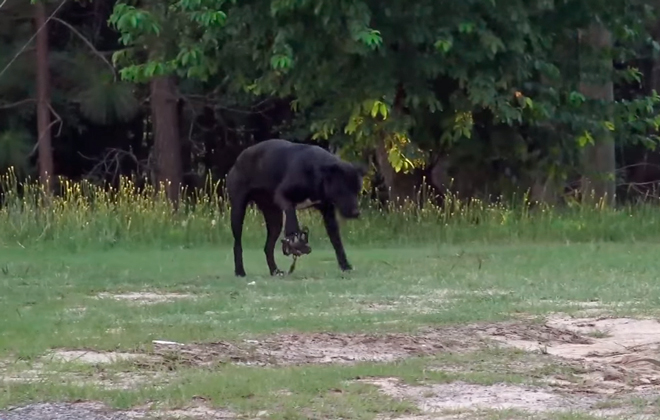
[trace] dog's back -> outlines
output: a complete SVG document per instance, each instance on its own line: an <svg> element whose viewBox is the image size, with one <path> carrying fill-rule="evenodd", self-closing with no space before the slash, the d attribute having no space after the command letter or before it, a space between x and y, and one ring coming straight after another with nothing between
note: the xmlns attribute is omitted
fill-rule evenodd
<svg viewBox="0 0 660 420"><path fill-rule="evenodd" d="M245 149L238 157L228 176L240 182L244 188L272 190L280 183L286 174L292 171L299 172L298 176L304 176L303 171L310 162L319 163L338 158L318 146L294 143L283 139L269 139L256 144Z"/></svg>

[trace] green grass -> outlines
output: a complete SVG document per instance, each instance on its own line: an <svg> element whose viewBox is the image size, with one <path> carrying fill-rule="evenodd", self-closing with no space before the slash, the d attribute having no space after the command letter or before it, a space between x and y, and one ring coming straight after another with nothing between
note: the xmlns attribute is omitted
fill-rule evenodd
<svg viewBox="0 0 660 420"><path fill-rule="evenodd" d="M230 340L288 331L384 332L389 331L413 331L418 327L504 320L521 313L536 314L578 310L571 302L599 301L603 303L637 302L619 309L622 313L655 312L660 301L658 245L654 244L529 244L479 245L369 249L348 247L355 271L344 276L338 271L331 248L319 247L301 261L295 274L281 279L268 276L261 249L248 249L246 255L247 279L233 277L230 248L99 250L72 253L68 250L5 248L0 255L0 316L3 320L0 358L15 362L8 370L26 370L51 348L146 351L154 338L185 342ZM29 401L91 399L106 401L114 407L125 408L156 400L166 406L184 406L196 396L207 398L209 404L249 414L268 409L275 419L313 418L373 418L377 413L396 415L416 412L412 403L384 397L372 386L345 382L359 377L392 376L411 381L450 382L458 379L473 383L532 383L539 371L513 371L504 361L529 356L486 352L411 359L400 363L363 363L356 366L320 366L261 368L221 365L211 370L179 365L160 388L142 385L130 390L109 390L92 382L82 385L73 380L12 384L0 392L0 405ZM198 297L148 305L94 298L99 293L123 293L140 291L189 293ZM94 377L126 371L135 373L145 370L125 362L96 368L51 362L45 368L56 379L63 370ZM431 372L430 366L451 367L448 371ZM276 393L285 387L292 394L285 396ZM550 365L542 374L559 369Z"/></svg>
<svg viewBox="0 0 660 420"><path fill-rule="evenodd" d="M83 344L102 349L130 349L152 339L191 341L217 337L234 338L247 334L259 334L289 330L354 332L359 331L409 330L424 325L503 320L518 312L541 313L559 309L570 310L570 301L636 302L634 309L654 310L660 302L658 244L621 245L617 244L527 245L418 248L369 250L349 249L349 255L355 266L353 273L343 274L338 269L331 249L318 249L302 259L294 275L280 279L268 277L263 252L251 249L246 252L247 279L234 278L230 248L199 248L195 249L126 251L119 249L80 253L52 250L4 249L0 257L0 317L6 321L0 352L17 352L25 356L39 354L50 347L77 347ZM100 293L152 291L192 293L196 298L151 305L132 305L124 301L94 298ZM102 334L105 329L123 328L121 335ZM473 292L495 290L502 294L481 294ZM66 310L85 306L84 313ZM377 311L369 310L370 304L379 306Z"/></svg>
<svg viewBox="0 0 660 420"><path fill-rule="evenodd" d="M413 402L384 396L375 386L354 381L360 377L397 377L410 384L450 383L458 380L479 384L540 384L543 378L560 373L569 377L577 372L540 354L484 348L468 352L448 352L394 362L273 367L253 367L222 363L207 367L174 363L150 366L124 362L96 366L43 360L51 349L89 349L99 351L151 352L151 340L169 340L186 343L258 339L269 334L325 332L352 333L416 332L423 327L447 327L580 310L588 302L598 302L610 312L621 315L657 314L660 303L660 244L660 210L648 205L616 209L572 205L562 209L530 208L529 203L498 205L452 198L445 208L428 205L422 210L384 211L366 202L363 220L342 223L342 233L353 272L341 274L317 214L301 211L301 220L311 228L312 254L299 260L295 274L282 278L269 277L262 249L265 233L259 213L249 213L245 230L245 278L235 278L225 203L213 194L174 214L164 199L148 190L138 194L130 184L111 194L80 184L64 185L64 194L47 205L34 187L21 197L7 178L5 204L0 210L0 370L7 378L38 370L43 381L9 381L0 386L0 407L32 401L98 399L120 409L156 402L165 407L183 407L200 397L209 405L252 416L265 409L273 419L373 419L378 415L394 417L420 412ZM99 293L149 292L187 294L191 297L146 305L122 300L98 299ZM151 378L124 389L111 389L106 385L134 376ZM481 413L488 419L529 417L516 411ZM590 419L588 412L569 414L547 413L547 419ZM280 268L286 269L291 260L277 254ZM607 331L594 331L593 339L607 337Z"/></svg>
<svg viewBox="0 0 660 420"><path fill-rule="evenodd" d="M122 179L119 189L105 189L86 182L76 183L61 181L58 195L47 200L40 187L34 183L20 184L11 173L0 179L0 190L4 192L0 209L0 245L25 247L56 247L74 251L120 247L146 246L159 248L211 246L226 246L232 243L227 204L223 196L217 193L217 185L209 180L204 188L189 193L177 213L161 192L155 192L153 187L138 188L132 181ZM582 204L570 199L560 209L530 202L526 195L489 202L476 199L464 199L448 194L442 207L425 200L421 209L405 203L402 210L384 209L365 198L362 204L363 216L361 220L342 223L342 233L346 242L355 246L389 248L444 244L513 243L523 241L546 242L623 242L654 241L660 234L660 209L653 203L629 205L618 208L606 208L598 203L592 205ZM244 230L244 244L248 247L263 247L264 225L262 215L252 208L247 215ZM309 225L314 243L326 240L319 215L312 211L302 211L298 213L302 224Z"/></svg>

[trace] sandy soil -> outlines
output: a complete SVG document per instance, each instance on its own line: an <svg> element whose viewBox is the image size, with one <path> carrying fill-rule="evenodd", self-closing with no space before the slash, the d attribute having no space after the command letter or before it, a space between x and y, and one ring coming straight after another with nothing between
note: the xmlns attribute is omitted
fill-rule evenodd
<svg viewBox="0 0 660 420"><path fill-rule="evenodd" d="M153 342L153 354L105 353L69 349L53 351L48 357L71 363L105 364L120 360L145 365L153 364L181 363L197 366L208 366L227 362L255 365L344 364L365 361L388 362L418 355L428 355L446 352L470 352L489 345L517 348L547 359L547 363L570 365L574 373L565 375L553 374L536 381L536 386L523 386L500 384L489 386L464 383L406 385L395 378L362 378L389 396L414 402L426 417L459 419L464 413L487 409L515 409L530 413L576 410L603 417L644 419L644 404L638 412L631 412L630 398L642 401L657 398L660 381L660 322L651 319L611 318L574 318L554 314L544 323L521 321L425 329L416 334L388 334L382 335L325 333L303 334L277 334L240 342L193 343ZM184 417L216 419L232 418L232 413L209 409L199 404L185 410L164 411L145 409L125 413L128 419L147 418L175 418ZM36 368L20 377L8 375L5 379L15 381L34 380L40 376L40 369ZM124 379L122 387L134 386L143 382ZM122 381L116 377L112 381Z"/></svg>
<svg viewBox="0 0 660 420"><path fill-rule="evenodd" d="M179 420L220 420L237 419L236 414L226 410L210 408L199 402L193 404L189 407L173 410L161 410L144 407L128 410L112 410L102 403L85 401L73 403L45 403L35 404L10 410L4 412L0 411L0 415L3 420ZM258 416L252 420L258 420Z"/></svg>
<svg viewBox="0 0 660 420"><path fill-rule="evenodd" d="M96 296L96 298L101 299L111 299L123 301L128 301L132 303L144 305L169 302L179 299L194 299L199 295L180 293L165 293L143 292L134 292L132 293L119 294L101 293Z"/></svg>

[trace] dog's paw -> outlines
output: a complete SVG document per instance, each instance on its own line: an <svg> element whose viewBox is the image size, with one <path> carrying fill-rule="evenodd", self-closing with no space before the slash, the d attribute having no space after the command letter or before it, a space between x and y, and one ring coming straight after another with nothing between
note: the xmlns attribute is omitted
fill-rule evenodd
<svg viewBox="0 0 660 420"><path fill-rule="evenodd" d="M350 264L346 263L346 264L340 266L340 269L344 272L352 271L353 269L353 268Z"/></svg>
<svg viewBox="0 0 660 420"><path fill-rule="evenodd" d="M285 272L279 269L275 269L275 270L271 272L271 276L283 277L285 274Z"/></svg>

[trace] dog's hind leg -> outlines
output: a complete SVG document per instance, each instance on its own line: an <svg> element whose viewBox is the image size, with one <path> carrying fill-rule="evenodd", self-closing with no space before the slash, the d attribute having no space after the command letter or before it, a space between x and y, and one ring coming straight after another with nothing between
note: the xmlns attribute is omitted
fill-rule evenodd
<svg viewBox="0 0 660 420"><path fill-rule="evenodd" d="M246 274L243 263L242 236L242 231L247 205L249 200L248 193L244 190L242 190L236 174L230 171L227 178L227 188L228 196L231 208L230 215L231 227L234 240L234 244L233 249L234 257L235 275L243 278Z"/></svg>
<svg viewBox="0 0 660 420"><path fill-rule="evenodd" d="M234 257L235 275L242 277L246 275L243 262L242 237L242 226L244 221L247 204L246 198L241 200L236 200L232 205L230 219L231 217L231 226L234 239L234 248L233 246Z"/></svg>
<svg viewBox="0 0 660 420"><path fill-rule="evenodd" d="M283 224L283 212L273 201L262 199L255 202L263 214L267 229L267 237L264 249L266 259L271 275L283 275L284 273L277 266L274 255L274 251L277 240L282 230Z"/></svg>

